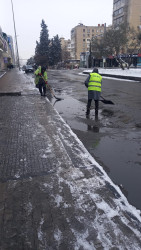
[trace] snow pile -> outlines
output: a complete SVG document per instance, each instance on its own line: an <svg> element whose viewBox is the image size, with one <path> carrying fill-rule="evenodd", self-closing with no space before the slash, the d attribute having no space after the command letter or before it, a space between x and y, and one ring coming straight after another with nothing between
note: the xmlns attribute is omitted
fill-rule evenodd
<svg viewBox="0 0 141 250"><path fill-rule="evenodd" d="M122 70L123 69L118 69L110 68L112 69L99 68L99 72L100 74L104 74L119 75L128 76L141 77L141 68L133 68ZM87 69L89 70L84 70L83 72L84 74L89 73L93 72L92 71L92 69Z"/></svg>

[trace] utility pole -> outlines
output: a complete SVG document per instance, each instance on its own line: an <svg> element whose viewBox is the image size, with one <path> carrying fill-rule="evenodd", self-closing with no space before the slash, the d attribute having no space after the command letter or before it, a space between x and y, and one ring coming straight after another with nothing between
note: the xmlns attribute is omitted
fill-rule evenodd
<svg viewBox="0 0 141 250"><path fill-rule="evenodd" d="M12 0L11 1L12 8L13 18L14 28L15 36L16 46L17 58L19 70L20 70L20 65L19 58L18 45L17 40L16 29L15 22L14 13L13 4Z"/></svg>

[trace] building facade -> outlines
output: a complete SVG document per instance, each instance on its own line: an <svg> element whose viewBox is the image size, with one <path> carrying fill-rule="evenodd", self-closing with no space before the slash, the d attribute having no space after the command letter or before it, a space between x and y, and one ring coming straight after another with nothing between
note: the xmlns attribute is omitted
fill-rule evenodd
<svg viewBox="0 0 141 250"><path fill-rule="evenodd" d="M80 56L82 53L84 54L89 52L90 50L90 43L93 36L99 36L99 37L103 36L104 33L106 28L106 25L102 24L101 26L100 24L97 26L86 26L81 23L79 24L71 30L71 58L75 60L80 60Z"/></svg>
<svg viewBox="0 0 141 250"><path fill-rule="evenodd" d="M134 28L136 32L141 32L141 0L113 0L113 27L116 28L120 25L124 23L127 27ZM129 40L129 44L128 48L129 49L125 48L125 54L123 59L128 61L129 56L131 61L132 60L133 65L136 66L136 65L139 66L141 65L141 56L140 52L141 50L140 45L136 46L134 44L131 37L131 43Z"/></svg>
<svg viewBox="0 0 141 250"><path fill-rule="evenodd" d="M3 30L0 28L0 70L3 70L7 68L7 66L12 64L13 65L15 63L14 58L14 52L13 45L13 41L11 36L7 36L7 34L1 31Z"/></svg>
<svg viewBox="0 0 141 250"><path fill-rule="evenodd" d="M132 27L137 30L138 29L140 29L141 31L141 0L113 0L113 25L115 28L119 26L120 24L124 23L128 25L132 28Z"/></svg>
<svg viewBox="0 0 141 250"><path fill-rule="evenodd" d="M62 61L64 61L70 59L71 51L71 40L70 39L66 40L66 39L62 37L60 38L62 53Z"/></svg>
<svg viewBox="0 0 141 250"><path fill-rule="evenodd" d="M12 36L8 35L7 34L7 38L9 47L10 52L9 50L11 57L11 62L14 66L15 65L15 61L14 48L13 40Z"/></svg>

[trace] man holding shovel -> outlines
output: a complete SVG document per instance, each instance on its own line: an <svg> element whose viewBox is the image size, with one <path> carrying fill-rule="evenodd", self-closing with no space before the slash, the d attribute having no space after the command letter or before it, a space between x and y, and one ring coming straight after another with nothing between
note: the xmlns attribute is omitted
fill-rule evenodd
<svg viewBox="0 0 141 250"><path fill-rule="evenodd" d="M39 87L39 91L41 95L41 96L45 96L46 94L46 92L47 78L48 80L47 76L46 67L42 66L41 67L40 65L34 73L36 77L35 78L35 84L38 89Z"/></svg>
<svg viewBox="0 0 141 250"><path fill-rule="evenodd" d="M98 69L96 68L94 68L92 72L93 73L90 73L85 82L85 85L88 89L88 99L86 115L88 117L90 113L90 109L92 100L96 101L95 102L95 118L98 118L98 110L100 97L101 91L102 80L102 76L98 73Z"/></svg>

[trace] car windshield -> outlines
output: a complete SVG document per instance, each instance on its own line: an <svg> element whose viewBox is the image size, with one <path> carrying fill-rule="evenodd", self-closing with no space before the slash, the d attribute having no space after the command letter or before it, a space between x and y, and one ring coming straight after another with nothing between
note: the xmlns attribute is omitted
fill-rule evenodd
<svg viewBox="0 0 141 250"><path fill-rule="evenodd" d="M29 69L27 68L32 68L32 66L31 65L27 65L26 68Z"/></svg>

